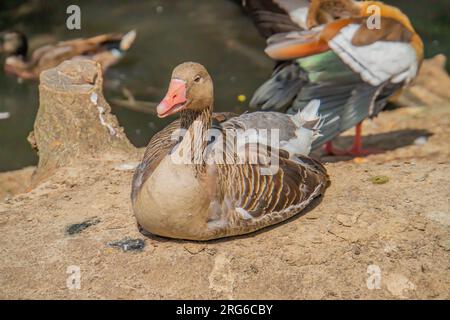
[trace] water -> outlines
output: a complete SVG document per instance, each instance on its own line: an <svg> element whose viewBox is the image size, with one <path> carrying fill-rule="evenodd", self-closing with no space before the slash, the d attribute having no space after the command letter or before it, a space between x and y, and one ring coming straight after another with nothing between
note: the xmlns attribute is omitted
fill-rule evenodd
<svg viewBox="0 0 450 320"><path fill-rule="evenodd" d="M79 1L24 1L2 0L0 7L0 29L20 29L30 37L32 48L49 42L112 32L125 32L132 29L138 29L138 38L132 49L121 63L109 70L105 76L105 94L108 100L124 99L123 91L128 89L138 100L158 102L165 93L173 66L185 61L199 61L208 68L215 82L215 110L241 113L247 110L245 103L238 102L237 96L243 94L250 98L255 89L270 75L273 64L263 53L264 43L249 19L243 13L235 0L146 0L125 1L121 0ZM0 171L14 170L37 163L37 157L26 139L32 128L38 105L38 84L34 82L18 83L17 79L0 73L0 112L10 112L10 119L0 121ZM417 26L426 31L427 53L431 54L448 50L445 38L448 33L448 17L444 12L448 9L444 1L433 0L434 6L397 0L401 7L419 21ZM153 115L136 112L110 104L131 141L138 147L144 146L152 135L175 118L160 120ZM65 27L66 9L69 4L79 4L82 12L82 30L70 31Z"/></svg>

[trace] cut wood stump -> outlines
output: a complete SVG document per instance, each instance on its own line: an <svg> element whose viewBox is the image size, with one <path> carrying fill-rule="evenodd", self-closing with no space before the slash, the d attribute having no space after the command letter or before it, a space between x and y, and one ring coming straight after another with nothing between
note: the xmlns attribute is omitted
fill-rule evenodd
<svg viewBox="0 0 450 320"><path fill-rule="evenodd" d="M70 165L76 161L103 158L105 154L124 153L136 153L136 148L130 143L119 124L117 118L111 114L111 108L104 98L102 89L103 79L101 68L99 64L89 60L65 61L55 68L41 72L39 90L39 108L34 126L34 130L29 137L29 141L39 154L39 162L33 181L40 181L52 174L57 168Z"/></svg>

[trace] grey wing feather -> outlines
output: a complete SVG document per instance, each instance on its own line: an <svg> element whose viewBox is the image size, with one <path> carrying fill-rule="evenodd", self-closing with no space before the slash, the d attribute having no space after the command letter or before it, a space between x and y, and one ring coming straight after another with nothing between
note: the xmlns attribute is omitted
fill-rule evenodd
<svg viewBox="0 0 450 320"><path fill-rule="evenodd" d="M250 106L254 108L259 108L263 110L274 110L284 112L290 107L302 88L307 82L307 76L295 62L291 62L279 66L274 72L271 78L267 81L259 88L258 88L250 102Z"/></svg>
<svg viewBox="0 0 450 320"><path fill-rule="evenodd" d="M273 129L279 129L279 137L281 141L286 141L293 138L298 127L291 119L291 116L283 113L275 112L253 112L242 114L241 116L230 119L222 124L223 129L235 129L247 130L251 129L262 130L267 130L268 132Z"/></svg>

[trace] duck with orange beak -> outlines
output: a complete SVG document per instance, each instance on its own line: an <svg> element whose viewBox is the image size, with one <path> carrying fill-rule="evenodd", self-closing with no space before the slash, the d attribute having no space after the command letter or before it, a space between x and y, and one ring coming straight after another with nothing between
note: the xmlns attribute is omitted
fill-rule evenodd
<svg viewBox="0 0 450 320"><path fill-rule="evenodd" d="M187 106L186 89L186 82L182 80L178 79L172 79L169 86L167 94L157 107L157 111L158 117L163 118L181 111Z"/></svg>
<svg viewBox="0 0 450 320"><path fill-rule="evenodd" d="M390 97L414 80L417 74L423 59L423 44L406 15L396 8L377 1L325 0L245 0L243 4L250 14L262 35L268 38L266 52L271 58L277 61L277 65L270 79L256 91L250 105L256 108L294 113L304 108L312 98L321 100L320 113L324 119L324 124L321 129L322 136L314 142L312 148L317 149L325 144L325 153L337 155L364 156L379 151L362 148L361 136L363 119L375 117L386 105ZM340 134L356 125L356 133L352 146L347 150L339 150L333 147L331 140Z"/></svg>
<svg viewBox="0 0 450 320"><path fill-rule="evenodd" d="M200 64L189 62L180 65L174 69L167 93L157 108L158 117L163 118L179 113L180 118L170 124L151 139L144 156L133 177L131 198L135 216L140 227L153 234L172 238L196 240L207 240L249 233L285 220L301 211L315 199L322 196L328 185L328 177L325 169L321 164L307 156L313 141L319 136L320 118L317 113L320 103L314 100L301 112L295 115L273 112L261 112L247 113L240 116L228 113L213 113L213 82L206 69ZM235 131L252 130L253 136L259 135L259 129L266 130L279 128L279 146L258 144L248 141L238 150L225 147L229 134ZM250 161L254 159L267 158L268 154L276 158L278 166L268 174L270 163ZM216 153L224 150L227 157L218 158ZM210 132L213 126L216 132L215 139L211 139ZM256 158L241 154L250 150ZM185 135L177 136L178 131L184 131ZM185 161L178 161L180 156Z"/></svg>

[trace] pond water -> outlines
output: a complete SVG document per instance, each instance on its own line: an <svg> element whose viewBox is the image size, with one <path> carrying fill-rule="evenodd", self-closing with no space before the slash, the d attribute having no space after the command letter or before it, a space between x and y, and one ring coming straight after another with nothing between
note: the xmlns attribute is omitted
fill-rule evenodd
<svg viewBox="0 0 450 320"><path fill-rule="evenodd" d="M196 61L206 65L215 82L215 110L241 113L247 110L246 104L238 101L237 96L244 95L249 99L256 88L270 75L273 64L263 53L264 43L251 22L243 13L237 0L145 0L125 1L121 0L77 1L22 1L2 0L0 7L0 29L19 29L29 36L32 47L55 41L112 32L125 32L132 29L138 29L138 39L125 59L108 71L105 76L105 96L110 101L125 99L123 91L130 92L139 101L157 102L164 96L173 66L185 61ZM0 120L0 171L17 169L37 163L37 157L26 139L32 128L38 105L38 82L19 83L14 77L7 76L0 72L0 113L9 112L9 119ZM448 33L448 19L446 1L426 1L434 5L418 4L408 5L408 1L386 1L399 3L406 12L419 20L418 26L424 30L427 43L428 55L447 50L445 40ZM144 146L152 135L174 118L161 120L150 114L132 111L111 102L114 111L131 141L137 146ZM69 4L79 4L82 12L82 30L70 31L65 27L66 9ZM436 24L427 25L428 20Z"/></svg>

